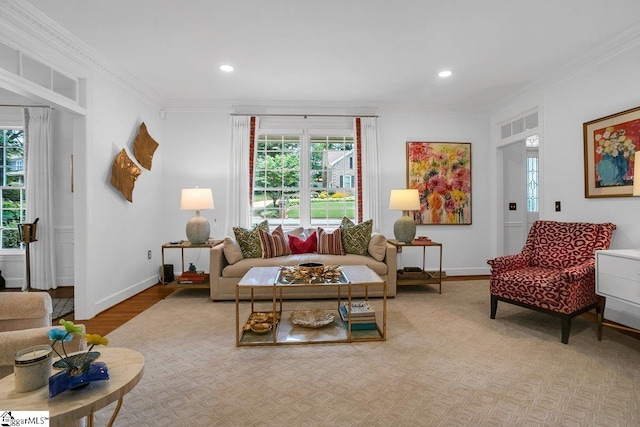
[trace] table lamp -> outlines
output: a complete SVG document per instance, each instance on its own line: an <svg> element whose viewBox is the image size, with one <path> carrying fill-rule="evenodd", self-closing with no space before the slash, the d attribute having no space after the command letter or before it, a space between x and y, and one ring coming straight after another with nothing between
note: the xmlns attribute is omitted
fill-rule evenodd
<svg viewBox="0 0 640 427"><path fill-rule="evenodd" d="M405 243L409 243L414 239L416 232L416 227L415 220L409 215L409 211L420 209L420 203L418 191L417 189L398 189L396 190L391 190L390 196L389 207L390 210L399 210L404 211L402 215L394 224L394 234L397 241Z"/></svg>
<svg viewBox="0 0 640 427"><path fill-rule="evenodd" d="M189 220L186 226L186 232L187 238L193 245L204 244L210 238L210 225L207 219L200 215L200 210L210 209L214 209L214 202L211 188L197 188L182 189L180 210L195 210L195 216Z"/></svg>

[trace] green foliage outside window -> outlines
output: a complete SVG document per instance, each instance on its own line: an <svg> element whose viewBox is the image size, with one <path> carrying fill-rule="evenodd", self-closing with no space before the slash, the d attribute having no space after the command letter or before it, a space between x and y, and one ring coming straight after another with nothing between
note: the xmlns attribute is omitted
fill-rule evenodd
<svg viewBox="0 0 640 427"><path fill-rule="evenodd" d="M18 230L18 224L24 222L26 205L24 182L24 132L20 129L0 129L0 151L2 163L0 165L0 193L2 200L1 249L15 249L21 247Z"/></svg>

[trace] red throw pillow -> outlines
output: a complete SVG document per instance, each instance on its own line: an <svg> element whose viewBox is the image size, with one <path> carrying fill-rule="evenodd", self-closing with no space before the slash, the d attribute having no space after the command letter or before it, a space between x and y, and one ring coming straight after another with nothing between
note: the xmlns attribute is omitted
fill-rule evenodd
<svg viewBox="0 0 640 427"><path fill-rule="evenodd" d="M293 254L314 253L317 251L317 237L316 232L313 232L308 238L304 240L296 236L292 235L288 235L289 246Z"/></svg>

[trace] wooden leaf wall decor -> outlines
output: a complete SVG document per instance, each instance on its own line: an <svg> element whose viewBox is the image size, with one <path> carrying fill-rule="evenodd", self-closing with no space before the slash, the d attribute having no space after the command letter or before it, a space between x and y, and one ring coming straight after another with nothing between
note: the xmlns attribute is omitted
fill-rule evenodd
<svg viewBox="0 0 640 427"><path fill-rule="evenodd" d="M141 169L131 160L124 149L122 149L115 158L112 167L112 173L110 183L121 192L128 202L132 202L132 194L136 180L141 173Z"/></svg>
<svg viewBox="0 0 640 427"><path fill-rule="evenodd" d="M139 164L148 170L151 170L153 156L159 144L149 135L144 121L140 126L139 132L134 141L133 149L134 155Z"/></svg>

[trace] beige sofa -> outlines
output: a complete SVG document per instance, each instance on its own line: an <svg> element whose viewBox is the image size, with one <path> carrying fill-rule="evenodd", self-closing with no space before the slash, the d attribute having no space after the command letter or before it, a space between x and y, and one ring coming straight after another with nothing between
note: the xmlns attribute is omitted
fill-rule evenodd
<svg viewBox="0 0 640 427"><path fill-rule="evenodd" d="M225 256L224 244L220 244L212 248L210 252L210 296L213 301L235 300L236 284L251 267L261 267L287 265L295 265L312 262L328 265L366 265L379 275L387 284L387 297L394 297L396 293L396 275L397 269L396 256L397 248L389 243L383 237L376 239L376 248L369 251L375 253L380 262L371 256L349 254L345 255L328 255L315 253L295 254L265 259L261 258L246 258L230 264ZM337 287L312 286L289 288L283 296L288 299L325 298L335 297L337 293ZM369 290L369 296L382 296L382 287L372 286ZM255 292L255 297L259 299L267 299L272 297L272 293L267 290L267 292ZM364 288L359 286L353 288L354 296L363 296ZM251 296L248 291L240 294L241 299L247 299Z"/></svg>
<svg viewBox="0 0 640 427"><path fill-rule="evenodd" d="M20 350L37 345L44 345L52 343L48 337L48 331L52 329L52 300L48 292L37 292L0 292L0 378L7 376L13 372L15 354ZM75 334L72 341L65 343L65 348L68 352L72 352L86 349L86 339ZM61 351L60 344L56 342L56 350ZM84 328L84 325L76 325Z"/></svg>

